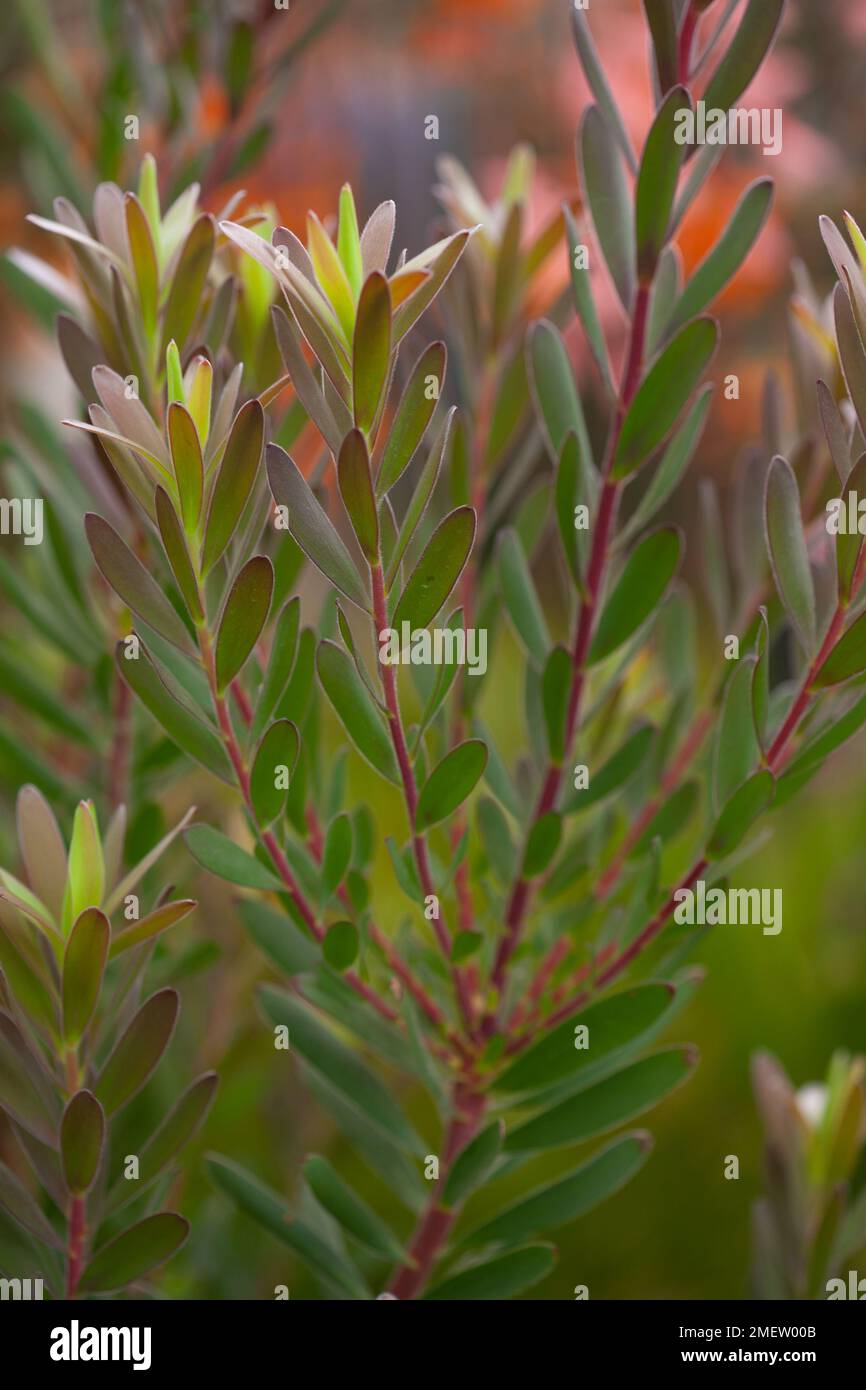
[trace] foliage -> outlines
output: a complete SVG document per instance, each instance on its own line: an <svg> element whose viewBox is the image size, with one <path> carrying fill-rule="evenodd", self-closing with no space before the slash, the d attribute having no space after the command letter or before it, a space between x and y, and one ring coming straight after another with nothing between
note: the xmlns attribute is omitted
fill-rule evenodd
<svg viewBox="0 0 866 1390"><path fill-rule="evenodd" d="M63 198L44 227L70 243L75 282L20 254L13 263L70 308L57 325L61 354L81 396L74 497L52 488L51 579L35 598L9 569L0 572L23 626L84 675L98 718L77 720L0 644L11 696L89 753L84 775L111 804L166 794L191 765L217 780L220 823L181 823L191 860L238 891L238 916L270 972L258 995L261 1019L373 1176L371 1202L322 1154L308 1157L294 1210L229 1155L208 1160L214 1184L300 1259L326 1297L510 1298L537 1284L556 1263L550 1236L622 1188L650 1157L651 1135L629 1127L691 1076L697 1050L663 1038L698 982L683 964L703 930L672 923L678 895L699 883L723 887L758 829L866 721L862 538L842 537L830 556L820 528L829 467L848 488L866 450L866 300L862 267L831 223L823 229L839 279L831 314L805 296L794 315L828 360L815 408L803 383L796 430L786 431L768 385L764 440L743 479L727 529L713 485L704 486L702 556L715 625L711 680L701 689L695 600L684 564L687 540L666 510L700 447L713 388L702 384L719 344L711 307L749 255L771 207L770 180L749 187L713 249L685 283L674 234L716 163L676 143L675 116L696 100L694 37L705 34L706 95L726 108L740 98L768 52L783 5L749 4L735 33L699 24L706 4L646 5L657 106L639 156L632 147L582 9L571 10L577 50L594 98L577 132L579 194L530 236L533 155L518 146L492 203L453 158L439 165L446 235L415 256L392 255L396 208L384 201L361 228L348 184L333 224L310 212L304 242L267 208L204 213L193 183L163 213L156 162L144 160L136 194L100 184L90 224ZM118 1068L85 1057L67 1075L63 1121L36 1137L60 1147L68 1208L67 1256L73 1294L137 1282L132 1239L155 1265L170 1253L181 1228L155 1213L141 1236L112 1235L83 1272L78 1248L87 1182L99 1168L104 1078L117 1105ZM35 925L85 979L109 938L93 811L76 810L68 892L52 917L9 879L5 896ZM486 680L456 659L411 662L419 632L483 632L496 667ZM51 1051L59 979L29 950L22 1002ZM404 902L402 920L383 926L376 866L384 851ZM576 377L564 331L573 308L597 378L592 392ZM521 702L526 744L506 748L495 728L503 694ZM598 270L603 261L617 296L627 341L603 322ZM25 477L46 440L32 419L10 462ZM37 751L31 779L58 802L77 799ZM384 825L351 789L377 779L388 789ZM536 1187L532 1161L553 1151L569 1166L555 1181ZM568 293L550 302L543 271L567 256ZM426 332L432 307L445 313L451 354ZM386 659L388 633L412 634L400 665ZM139 923L132 957L147 965ZM810 429L820 411L828 453Z"/></svg>

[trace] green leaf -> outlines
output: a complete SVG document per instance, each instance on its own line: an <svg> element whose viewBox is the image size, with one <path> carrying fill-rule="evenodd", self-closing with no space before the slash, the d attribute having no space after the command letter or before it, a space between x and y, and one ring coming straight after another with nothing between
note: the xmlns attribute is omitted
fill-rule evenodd
<svg viewBox="0 0 866 1390"><path fill-rule="evenodd" d="M92 802L80 801L76 808L69 850L67 882L62 915L63 933L67 933L75 920L86 908L99 906L102 902L105 887L104 858L95 809Z"/></svg>
<svg viewBox="0 0 866 1390"><path fill-rule="evenodd" d="M538 1090L563 1081L579 1081L635 1046L656 1025L670 1005L674 992L670 984L653 982L632 987L593 1003L544 1034L492 1081L493 1089L513 1094ZM577 1046L584 1040L587 1046Z"/></svg>
<svg viewBox="0 0 866 1390"><path fill-rule="evenodd" d="M184 528L188 535L194 535L199 524L204 490L204 467L200 441L195 421L185 405L173 402L168 409L167 425L171 456L179 497Z"/></svg>
<svg viewBox="0 0 866 1390"><path fill-rule="evenodd" d="M530 1245L463 1270L434 1285L423 1297L428 1300L506 1300L539 1282L553 1270L556 1260L554 1249L548 1245Z"/></svg>
<svg viewBox="0 0 866 1390"><path fill-rule="evenodd" d="M626 1184L644 1166L652 1146L650 1134L636 1133L615 1141L576 1169L570 1176L537 1189L470 1233L461 1244L472 1246L493 1243L512 1244L531 1239L552 1229L556 1230L593 1209Z"/></svg>
<svg viewBox="0 0 866 1390"><path fill-rule="evenodd" d="M277 504L288 508L290 531L297 543L312 562L337 589L364 611L369 607L368 594L354 563L329 519L292 459L278 446L270 444L267 451L267 470L272 493Z"/></svg>
<svg viewBox="0 0 866 1390"><path fill-rule="evenodd" d="M183 750L223 780L232 783L234 779L223 746L212 725L207 723L187 705L183 703L169 690L154 666L143 644L139 643L138 656L127 655L126 641L121 640L116 646L116 664L121 676L175 743Z"/></svg>
<svg viewBox="0 0 866 1390"><path fill-rule="evenodd" d="M841 683L866 670L866 614L861 614L844 633L818 671L812 683L814 688L818 689Z"/></svg>
<svg viewBox="0 0 866 1390"><path fill-rule="evenodd" d="M390 590L399 572L404 553L418 526L433 493L448 446L456 407L452 407L446 416L432 444L426 461L416 483L388 559L385 583L386 591ZM387 515L387 508L383 508L383 515Z"/></svg>
<svg viewBox="0 0 866 1390"><path fill-rule="evenodd" d="M420 792L415 819L416 830L421 832L452 814L469 796L483 773L487 762L487 747L481 740L473 739L464 742L449 751L431 772Z"/></svg>
<svg viewBox="0 0 866 1390"><path fill-rule="evenodd" d="M608 83L594 43L586 13L573 4L570 11L574 41L587 82L595 102L603 113L631 171L637 174L637 161L622 118Z"/></svg>
<svg viewBox="0 0 866 1390"><path fill-rule="evenodd" d="M572 790L564 807L565 812L580 811L611 795L614 791L625 785L643 763L654 741L655 729L650 725L644 725L635 730L591 778L589 786L581 790Z"/></svg>
<svg viewBox="0 0 866 1390"><path fill-rule="evenodd" d="M281 719L270 725L262 738L254 758L250 780L251 799L258 823L264 829L281 815L287 799L290 780L296 764L301 741L296 726L289 720Z"/></svg>
<svg viewBox="0 0 866 1390"><path fill-rule="evenodd" d="M173 504L165 490L160 485L155 492L155 505L156 517L164 549L171 569L193 621L197 624L203 623L204 613L200 595L185 536Z"/></svg>
<svg viewBox="0 0 866 1390"><path fill-rule="evenodd" d="M736 34L726 50L704 93L704 100L708 111L715 108L727 111L747 89L762 63L772 43L783 12L785 0L750 0Z"/></svg>
<svg viewBox="0 0 866 1390"><path fill-rule="evenodd" d="M97 514L87 513L84 518L85 530L95 562L106 580L126 605L156 632L184 652L191 653L192 647L185 625L147 570L110 524Z"/></svg>
<svg viewBox="0 0 866 1390"><path fill-rule="evenodd" d="M317 655L317 670L324 691L347 732L360 753L387 780L399 784L400 778L391 738L380 711L373 701L350 658L342 648L329 640L319 644Z"/></svg>
<svg viewBox="0 0 866 1390"><path fill-rule="evenodd" d="M196 901L187 899L163 904L145 917L132 924L114 936L110 944L109 956L111 960L140 943L151 940L187 916L197 905Z"/></svg>
<svg viewBox="0 0 866 1390"><path fill-rule="evenodd" d="M254 739L261 735L288 683L298 648L300 613L300 600L296 595L285 604L276 621L269 660L256 705L251 734Z"/></svg>
<svg viewBox="0 0 866 1390"><path fill-rule="evenodd" d="M322 943L322 953L325 961L333 970L342 973L349 969L357 959L359 948L359 936L357 928L352 922L345 920L333 924L328 928Z"/></svg>
<svg viewBox="0 0 866 1390"><path fill-rule="evenodd" d="M706 850L706 857L711 860L725 858L737 847L756 820L772 803L775 793L775 779L769 769L762 769L742 784L727 802L715 825Z"/></svg>
<svg viewBox="0 0 866 1390"><path fill-rule="evenodd" d="M212 1154L207 1160L208 1170L215 1184L231 1198L243 1211L291 1249L327 1286L352 1299L368 1297L367 1290L356 1270L346 1260L336 1257L333 1249L300 1220L289 1221L284 1199L255 1179L239 1165Z"/></svg>
<svg viewBox="0 0 866 1390"><path fill-rule="evenodd" d="M319 431L334 456L338 454L343 432L336 420L333 410L324 395L316 374L308 364L304 353L302 335L293 317L289 317L279 306L272 306L271 313L279 350L291 379L298 400Z"/></svg>
<svg viewBox="0 0 866 1390"><path fill-rule="evenodd" d="M0 963L12 994L33 1020L48 1031L52 1038L58 1038L56 1010L52 996L43 980L20 953L0 921ZM2 1098L2 1085L0 1085L0 1104L6 1103ZM20 1073L14 1078L17 1084L21 1081Z"/></svg>
<svg viewBox="0 0 866 1390"><path fill-rule="evenodd" d="M145 1275L171 1258L187 1240L189 1223L177 1213L162 1212L145 1218L116 1237L97 1251L85 1269L78 1289L83 1293L104 1293L118 1290L138 1281Z"/></svg>
<svg viewBox="0 0 866 1390"><path fill-rule="evenodd" d="M208 274L213 257L215 241L214 219L208 214L202 214L193 225L182 247L176 263L164 311L161 349L163 354L172 338L182 350L201 306Z"/></svg>
<svg viewBox="0 0 866 1390"><path fill-rule="evenodd" d="M344 184L340 191L337 251L355 297L360 294L363 278L363 269L361 245L354 199L350 184Z"/></svg>
<svg viewBox="0 0 866 1390"><path fill-rule="evenodd" d="M647 488L628 521L620 530L618 539L621 543L636 534L650 521L672 494L687 470L702 436L713 393L713 385L707 384L699 393L693 404L669 442Z"/></svg>
<svg viewBox="0 0 866 1390"><path fill-rule="evenodd" d="M562 822L560 815L554 812L548 812L533 823L528 836L522 866L522 878L529 880L535 878L546 870L556 853L561 840Z"/></svg>
<svg viewBox="0 0 866 1390"><path fill-rule="evenodd" d="M351 820L345 812L336 816L328 828L322 856L322 890L325 901L333 894L343 880L351 862L353 836Z"/></svg>
<svg viewBox="0 0 866 1390"><path fill-rule="evenodd" d="M109 946L110 928L107 916L97 908L91 907L84 910L77 918L67 941L63 964L62 985L63 1028L65 1041L71 1045L77 1044L87 1028L98 1000Z"/></svg>
<svg viewBox="0 0 866 1390"><path fill-rule="evenodd" d="M424 351L414 367L404 390L389 430L376 480L376 495L381 498L393 487L410 463L425 433L441 394L445 377L447 354L444 342L434 342Z"/></svg>
<svg viewBox="0 0 866 1390"><path fill-rule="evenodd" d="M156 326L159 292L159 272L156 252L146 214L140 202L133 193L127 192L124 197L125 223L145 335L148 340L152 340Z"/></svg>
<svg viewBox="0 0 866 1390"><path fill-rule="evenodd" d="M261 555L252 558L241 569L226 599L216 636L215 667L217 691L221 695L240 672L256 644L267 621L273 592L274 576L273 567L268 557Z"/></svg>
<svg viewBox="0 0 866 1390"><path fill-rule="evenodd" d="M179 1008L178 994L172 989L163 989L154 994L143 1004L114 1048L99 1075L95 1088L95 1093L108 1115L112 1115L129 1101L143 1086L159 1062L172 1036Z"/></svg>
<svg viewBox="0 0 866 1390"><path fill-rule="evenodd" d="M76 1196L87 1192L95 1179L103 1150L105 1131L105 1117L101 1104L89 1090L81 1089L73 1095L65 1108L61 1123L60 1136L60 1149L64 1177L68 1190Z"/></svg>
<svg viewBox="0 0 866 1390"><path fill-rule="evenodd" d="M342 1179L324 1157L314 1155L306 1161L302 1171L315 1197L348 1234L373 1253L389 1260L399 1261L405 1258L405 1251L381 1219Z"/></svg>
<svg viewBox="0 0 866 1390"><path fill-rule="evenodd" d="M337 466L340 491L343 502L362 551L369 563L374 564L378 561L379 545L379 526L366 441L360 429L353 429L346 436L340 449Z"/></svg>
<svg viewBox="0 0 866 1390"><path fill-rule="evenodd" d="M426 628L437 614L455 585L469 557L476 532L476 517L473 508L464 506L449 513L435 530L426 545L402 592L392 619L392 625L398 632L402 631L402 623L408 622L412 630Z"/></svg>
<svg viewBox="0 0 866 1390"><path fill-rule="evenodd" d="M531 328L527 342L527 356L528 374L539 420L552 461L557 464L567 435L575 434L585 458L591 458L591 450L583 412L570 360L561 336L556 328L546 320L540 320Z"/></svg>
<svg viewBox="0 0 866 1390"><path fill-rule="evenodd" d="M737 788L747 779L760 759L760 751L754 717L753 694L756 660L753 655L739 661L727 683L716 742L714 774L716 805L724 805Z"/></svg>
<svg viewBox="0 0 866 1390"><path fill-rule="evenodd" d="M512 1152L547 1149L584 1141L609 1130L652 1107L687 1078L697 1062L697 1050L690 1047L675 1047L660 1051L625 1068L532 1118L509 1134L505 1143L505 1151Z"/></svg>
<svg viewBox="0 0 866 1390"><path fill-rule="evenodd" d="M470 930L464 930L456 933L453 939L450 952L450 958L453 964L457 965L461 964L475 954L481 947L484 939L481 933Z"/></svg>
<svg viewBox="0 0 866 1390"><path fill-rule="evenodd" d="M566 729L568 708L573 676L573 664L571 655L564 647L556 646L551 651L544 669L542 680L542 697L548 746L551 759L556 765L561 765L566 751Z"/></svg>
<svg viewBox="0 0 866 1390"><path fill-rule="evenodd" d="M235 904L245 928L258 946L280 971L290 977L311 972L321 963L321 952L316 943L297 928L287 915L253 899L244 899Z"/></svg>
<svg viewBox="0 0 866 1390"><path fill-rule="evenodd" d="M44 1244L59 1250L63 1248L53 1229L43 1214L37 1202L7 1165L0 1160L0 1210Z"/></svg>
<svg viewBox="0 0 866 1390"><path fill-rule="evenodd" d="M635 295L636 246L630 195L623 169L614 128L597 106L590 106L584 114L578 136L578 157L581 185L592 216L597 238L624 309L630 315Z"/></svg>
<svg viewBox="0 0 866 1390"><path fill-rule="evenodd" d="M590 649L588 664L592 665L610 655L640 628L660 604L679 566L681 557L681 538L678 529L668 527L655 531L641 541L630 556L623 571L605 604Z"/></svg>
<svg viewBox="0 0 866 1390"><path fill-rule="evenodd" d="M391 298L386 276L375 270L365 281L359 296L353 343L353 410L355 424L365 435L369 434L378 416L389 373L391 350Z"/></svg>
<svg viewBox="0 0 866 1390"><path fill-rule="evenodd" d="M19 790L16 800L16 825L22 860L26 868L28 880L40 901L44 902L55 919L60 919L67 875L67 858L66 847L55 816L47 800L34 785L25 785Z"/></svg>
<svg viewBox="0 0 866 1390"><path fill-rule="evenodd" d="M402 1111L379 1080L332 1032L317 1021L307 1007L284 991L271 986L263 986L261 995L266 1013L273 1023L288 1026L290 1047L301 1055L309 1066L329 1083L369 1120L373 1122L391 1138L414 1153L424 1152L424 1145L407 1121Z"/></svg>
<svg viewBox="0 0 866 1390"><path fill-rule="evenodd" d="M264 439L265 423L264 411L258 399L254 398L245 403L237 413L231 427L208 509L202 554L202 576L206 576L220 558L235 532L257 477Z"/></svg>
<svg viewBox="0 0 866 1390"><path fill-rule="evenodd" d="M582 245L579 232L571 209L564 204L564 216L567 238L570 274L576 310L603 381L609 395L615 394L606 345L592 291L589 269L578 264L579 249Z"/></svg>
<svg viewBox="0 0 866 1390"><path fill-rule="evenodd" d="M466 229L456 233L405 264L399 273L405 275L420 267L429 271L429 277L396 309L393 322L392 339L394 346L400 342L441 290L462 255L473 229Z"/></svg>
<svg viewBox="0 0 866 1390"><path fill-rule="evenodd" d="M651 820L631 851L632 855L639 857L651 849L654 840L658 839L665 843L675 837L688 822L693 815L699 802L699 785L695 780L681 784L675 792L666 799Z"/></svg>
<svg viewBox="0 0 866 1390"><path fill-rule="evenodd" d="M508 822L498 803L491 798L485 796L478 802L477 813L478 826L486 855L493 869L502 884L509 885L516 869L516 854Z"/></svg>
<svg viewBox="0 0 866 1390"><path fill-rule="evenodd" d="M849 395L862 431L866 431L866 350L855 316L849 292L840 282L835 287L833 300L834 320L840 360Z"/></svg>
<svg viewBox="0 0 866 1390"><path fill-rule="evenodd" d="M457 1207L487 1179L500 1153L504 1130L502 1120L495 1120L485 1128L461 1150L446 1176L442 1194L442 1205L448 1208Z"/></svg>
<svg viewBox="0 0 866 1390"><path fill-rule="evenodd" d="M497 564L501 589L505 605L518 636L536 666L543 668L547 661L551 643L544 616L519 537L513 528L505 528L497 538Z"/></svg>
<svg viewBox="0 0 866 1390"><path fill-rule="evenodd" d="M802 521L799 491L795 475L786 460L776 455L771 463L766 482L765 524L768 550L777 590L786 613L807 655L813 651L816 639L816 608L814 587Z"/></svg>
<svg viewBox="0 0 866 1390"><path fill-rule="evenodd" d="M281 888L280 882L270 870L226 836L211 826L204 823L199 823L189 827L184 833L185 842L194 859L204 868L217 876L240 886L259 889L263 891L275 891Z"/></svg>
<svg viewBox="0 0 866 1390"><path fill-rule="evenodd" d="M637 470L664 440L676 422L714 354L718 338L717 323L706 316L689 324L669 342L648 372L628 409L616 449L611 475L613 479L623 479Z"/></svg>
<svg viewBox="0 0 866 1390"><path fill-rule="evenodd" d="M673 0L643 0L643 6L652 38L659 89L663 97L677 82L679 64L677 24L677 15Z"/></svg>
<svg viewBox="0 0 866 1390"><path fill-rule="evenodd" d="M161 1172L192 1139L204 1124L216 1095L219 1079L216 1073L211 1071L205 1073L190 1084L143 1148L140 1155L139 1184L148 1183Z"/></svg>
<svg viewBox="0 0 866 1390"><path fill-rule="evenodd" d="M636 238L638 275L642 284L647 285L651 282L667 239L674 199L685 149L675 138L679 113L691 109L689 93L681 86L673 86L655 116L642 156L636 191ZM668 0L664 0L667 13L672 22ZM661 89L666 92L672 84L666 82Z"/></svg>
<svg viewBox="0 0 866 1390"><path fill-rule="evenodd" d="M859 528L852 533L848 532L847 527L840 527L836 536L836 552L838 583L838 593L840 600L849 601L852 596L852 584L865 539L860 533ZM846 477L841 488L842 516L847 517L849 510L849 498L852 493L855 499L854 506L858 507L859 499L866 495L866 454L862 454Z"/></svg>
<svg viewBox="0 0 866 1390"><path fill-rule="evenodd" d="M722 235L716 244L692 274L674 308L667 330L672 332L702 312L731 281L749 254L764 226L772 206L773 194L773 181L765 178L754 181L743 193Z"/></svg>

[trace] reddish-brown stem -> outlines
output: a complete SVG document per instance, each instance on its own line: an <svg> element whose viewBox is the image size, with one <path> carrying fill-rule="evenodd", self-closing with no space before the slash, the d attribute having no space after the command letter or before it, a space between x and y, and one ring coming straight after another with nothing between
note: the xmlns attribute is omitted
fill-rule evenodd
<svg viewBox="0 0 866 1390"><path fill-rule="evenodd" d="M395 975L401 982L433 1026L440 1030L451 1045L466 1059L470 1054L462 1039L450 1029L441 1010L396 950L390 940L374 921L370 920L368 927L372 939ZM321 861L323 850L323 837L314 806L308 806L306 816L310 849L317 862ZM338 895L348 912L353 908L345 884L341 884L338 889Z"/></svg>
<svg viewBox="0 0 866 1390"><path fill-rule="evenodd" d="M132 692L118 671L116 675L112 716L113 722L113 737L108 767L107 786L109 805L113 811L128 801L127 795L131 741L132 707Z"/></svg>
<svg viewBox="0 0 866 1390"><path fill-rule="evenodd" d="M573 674L566 721L565 748L570 750L574 742L586 680L586 663L603 582L620 487L610 476L626 411L640 383L646 335L649 303L649 287L641 284L636 296L623 372L621 394L606 453L601 494L595 523L585 586L585 595L580 608L572 656ZM515 883L506 908L505 928L494 962L491 982L502 997L508 964L519 942L531 894L531 881L521 875ZM552 762L547 770L531 825L554 808L562 777L562 765ZM492 1015L485 1024L488 1034L496 1025Z"/></svg>
<svg viewBox="0 0 866 1390"><path fill-rule="evenodd" d="M75 1299L84 1261L84 1249L86 1233L86 1212L85 1197L81 1195L73 1195L70 1200L68 1222L67 1274L66 1283L66 1298L70 1300Z"/></svg>
<svg viewBox="0 0 866 1390"><path fill-rule="evenodd" d="M700 16L693 3L690 0L684 16L678 42L678 80L681 85L687 85L691 74L691 63L693 46Z"/></svg>
<svg viewBox="0 0 866 1390"><path fill-rule="evenodd" d="M231 685L230 689L239 713L244 723L248 728L251 726L253 718L253 710L249 699L240 682L236 680Z"/></svg>
<svg viewBox="0 0 866 1390"><path fill-rule="evenodd" d="M388 1290L398 1299L411 1299L422 1291L428 1280L437 1255L446 1239L456 1218L457 1210L441 1206L441 1195L448 1172L455 1159L477 1133L484 1113L485 1097L459 1084L454 1091L454 1110L446 1134L439 1178L409 1248L410 1260L395 1272Z"/></svg>
<svg viewBox="0 0 866 1390"><path fill-rule="evenodd" d="M836 608L818 652L809 667L787 715L766 754L765 767L777 774L784 760L787 747L808 707L816 678L832 652L842 632L849 603L841 600ZM690 888L707 868L709 861L701 856L659 912L629 945L596 979L594 989L603 988L617 978L656 937L676 907L676 891ZM568 1016L585 1003L589 996L587 992L569 1001L546 1020L545 1027L551 1027ZM856 594L866 573L866 546L864 546L856 566L850 591Z"/></svg>
<svg viewBox="0 0 866 1390"><path fill-rule="evenodd" d="M426 840L416 829L418 792L401 718L395 668L390 664L380 662L381 680L391 737L398 764L412 839L413 853L424 898L438 897L431 872ZM373 614L377 651L380 633L387 629L388 622L383 573L381 562L370 566L373 600ZM473 1012L468 983L463 972L458 968L453 968L452 975L459 1006L465 1022L471 1034L473 1027ZM450 959L451 938L440 911L433 919L433 928L439 945L446 960Z"/></svg>

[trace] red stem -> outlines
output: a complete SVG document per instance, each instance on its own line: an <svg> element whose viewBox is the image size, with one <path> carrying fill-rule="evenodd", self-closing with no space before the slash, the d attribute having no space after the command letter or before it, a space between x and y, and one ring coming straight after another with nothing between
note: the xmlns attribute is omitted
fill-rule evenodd
<svg viewBox="0 0 866 1390"><path fill-rule="evenodd" d="M70 1200L69 1215L68 1264L67 1266L66 1297L69 1300L75 1299L84 1261L84 1247L86 1232L86 1214L85 1197L81 1195L73 1195Z"/></svg>
<svg viewBox="0 0 866 1390"><path fill-rule="evenodd" d="M427 897L437 897L429 862L426 840L415 828L418 793L401 719L395 669L391 664L380 662L381 679L391 736L398 763L412 838L413 852L423 893ZM388 627L383 571L380 563L370 565L373 597L373 613L378 650L378 635ZM472 1004L466 978L461 970L454 968L452 974L459 1006L465 1022L471 1033L474 1025ZM450 960L451 937L440 915L433 919L433 928L445 959Z"/></svg>
<svg viewBox="0 0 866 1390"><path fill-rule="evenodd" d="M684 86L688 85L691 69L691 59L694 40L700 17L691 0L685 14L679 38L678 53L678 82Z"/></svg>
<svg viewBox="0 0 866 1390"><path fill-rule="evenodd" d="M441 1206L440 1198L449 1169L456 1158L478 1131L484 1111L484 1097L459 1084L455 1088L454 1098L455 1108L445 1136L445 1149L440 1167L440 1177L409 1248L410 1261L399 1268L392 1279L389 1290L399 1299L412 1299L422 1290L428 1279L437 1255L447 1237L456 1218L457 1210Z"/></svg>
<svg viewBox="0 0 866 1390"><path fill-rule="evenodd" d="M570 751L575 737L586 680L586 663L602 586L620 486L610 475L626 411L640 382L649 307L649 287L641 284L636 297L623 374L620 400L606 453L602 487L586 579L586 595L581 605L572 657L573 676L566 721L565 748ZM500 996L503 992L508 964L519 942L531 894L531 883L522 874L514 886L506 909L504 933L498 948L491 979ZM550 763L531 824L553 809L561 783L562 765ZM495 1016L490 1016L486 1022L486 1032L492 1032L496 1024Z"/></svg>

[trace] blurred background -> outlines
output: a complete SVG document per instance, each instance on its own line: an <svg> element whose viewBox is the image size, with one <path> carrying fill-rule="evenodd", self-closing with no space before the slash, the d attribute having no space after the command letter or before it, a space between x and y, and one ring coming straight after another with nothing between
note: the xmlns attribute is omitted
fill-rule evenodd
<svg viewBox="0 0 866 1390"><path fill-rule="evenodd" d="M158 156L165 198L198 178L206 207L216 212L237 189L278 211L280 221L301 234L307 208L332 215L342 182L352 182L362 220L384 197L397 201L397 245L414 253L431 239L441 212L434 195L437 156L455 154L492 196L514 143L527 140L538 152L537 222L576 193L573 134L589 96L571 43L566 0L292 0L287 11L272 4L88 0L9 0L2 14L0 239L64 264L55 244L23 221L28 210L48 215L57 193L86 209L100 179L132 185L145 150ZM866 805L863 734L773 820L773 834L739 871L739 882L784 890L784 930L772 939L749 927L718 928L699 948L707 979L675 1030L703 1054L695 1080L650 1116L657 1149L639 1177L618 1196L564 1234L558 1270L532 1297L568 1298L574 1284L588 1284L591 1298L736 1298L746 1293L750 1207L760 1187L760 1132L750 1090L749 1058L758 1047L774 1051L797 1085L821 1078L834 1048L866 1052L864 861ZM694 524L697 476L713 476L724 497L736 460L760 432L765 375L777 372L789 428L795 428L788 346L792 259L803 261L823 298L835 278L818 234L818 214L866 216L866 138L862 118L866 10L861 0L791 0L780 43L744 103L784 109L783 153L773 160L750 148L732 150L681 229L680 248L689 269L716 239L745 185L766 173L778 183L774 211L753 255L719 305L723 345L713 375L739 374L740 400L716 399L705 442L677 509L688 531ZM218 1065L223 1084L206 1133L187 1163L183 1210L193 1219L193 1238L163 1279L166 1292L175 1297L268 1298L279 1283L301 1298L310 1288L285 1251L211 1191L198 1159L205 1147L231 1155L288 1195L305 1152L323 1144L340 1164L353 1162L324 1115L291 1077L255 1013L251 990L263 967L241 936L224 884L195 882L201 903L184 957L165 964L184 989L184 1021L171 1053L180 1077L203 1065ZM56 422L75 402L52 339L52 305L29 298L14 264L0 264L2 415L13 429L27 408L40 408L50 447L61 448ZM589 15L598 48L632 134L640 144L652 98L640 0L592 0ZM20 776L7 744L25 735L0 683L7 742L0 750L1 863L12 850L11 806ZM206 816L215 803L213 786L190 778L164 815L196 801ZM382 920L403 910L382 862ZM565 284L565 254L551 260L549 297ZM190 888L194 877L181 849L171 860L177 881ZM488 682L488 699L501 708L505 670ZM123 139L123 118L139 115L139 142ZM741 1180L725 1181L724 1159L740 1156ZM356 795L371 795L358 766L352 767ZM142 1101L160 1110L158 1077ZM699 583L700 548L693 547L691 577ZM576 368L584 370L583 346L573 338Z"/></svg>

